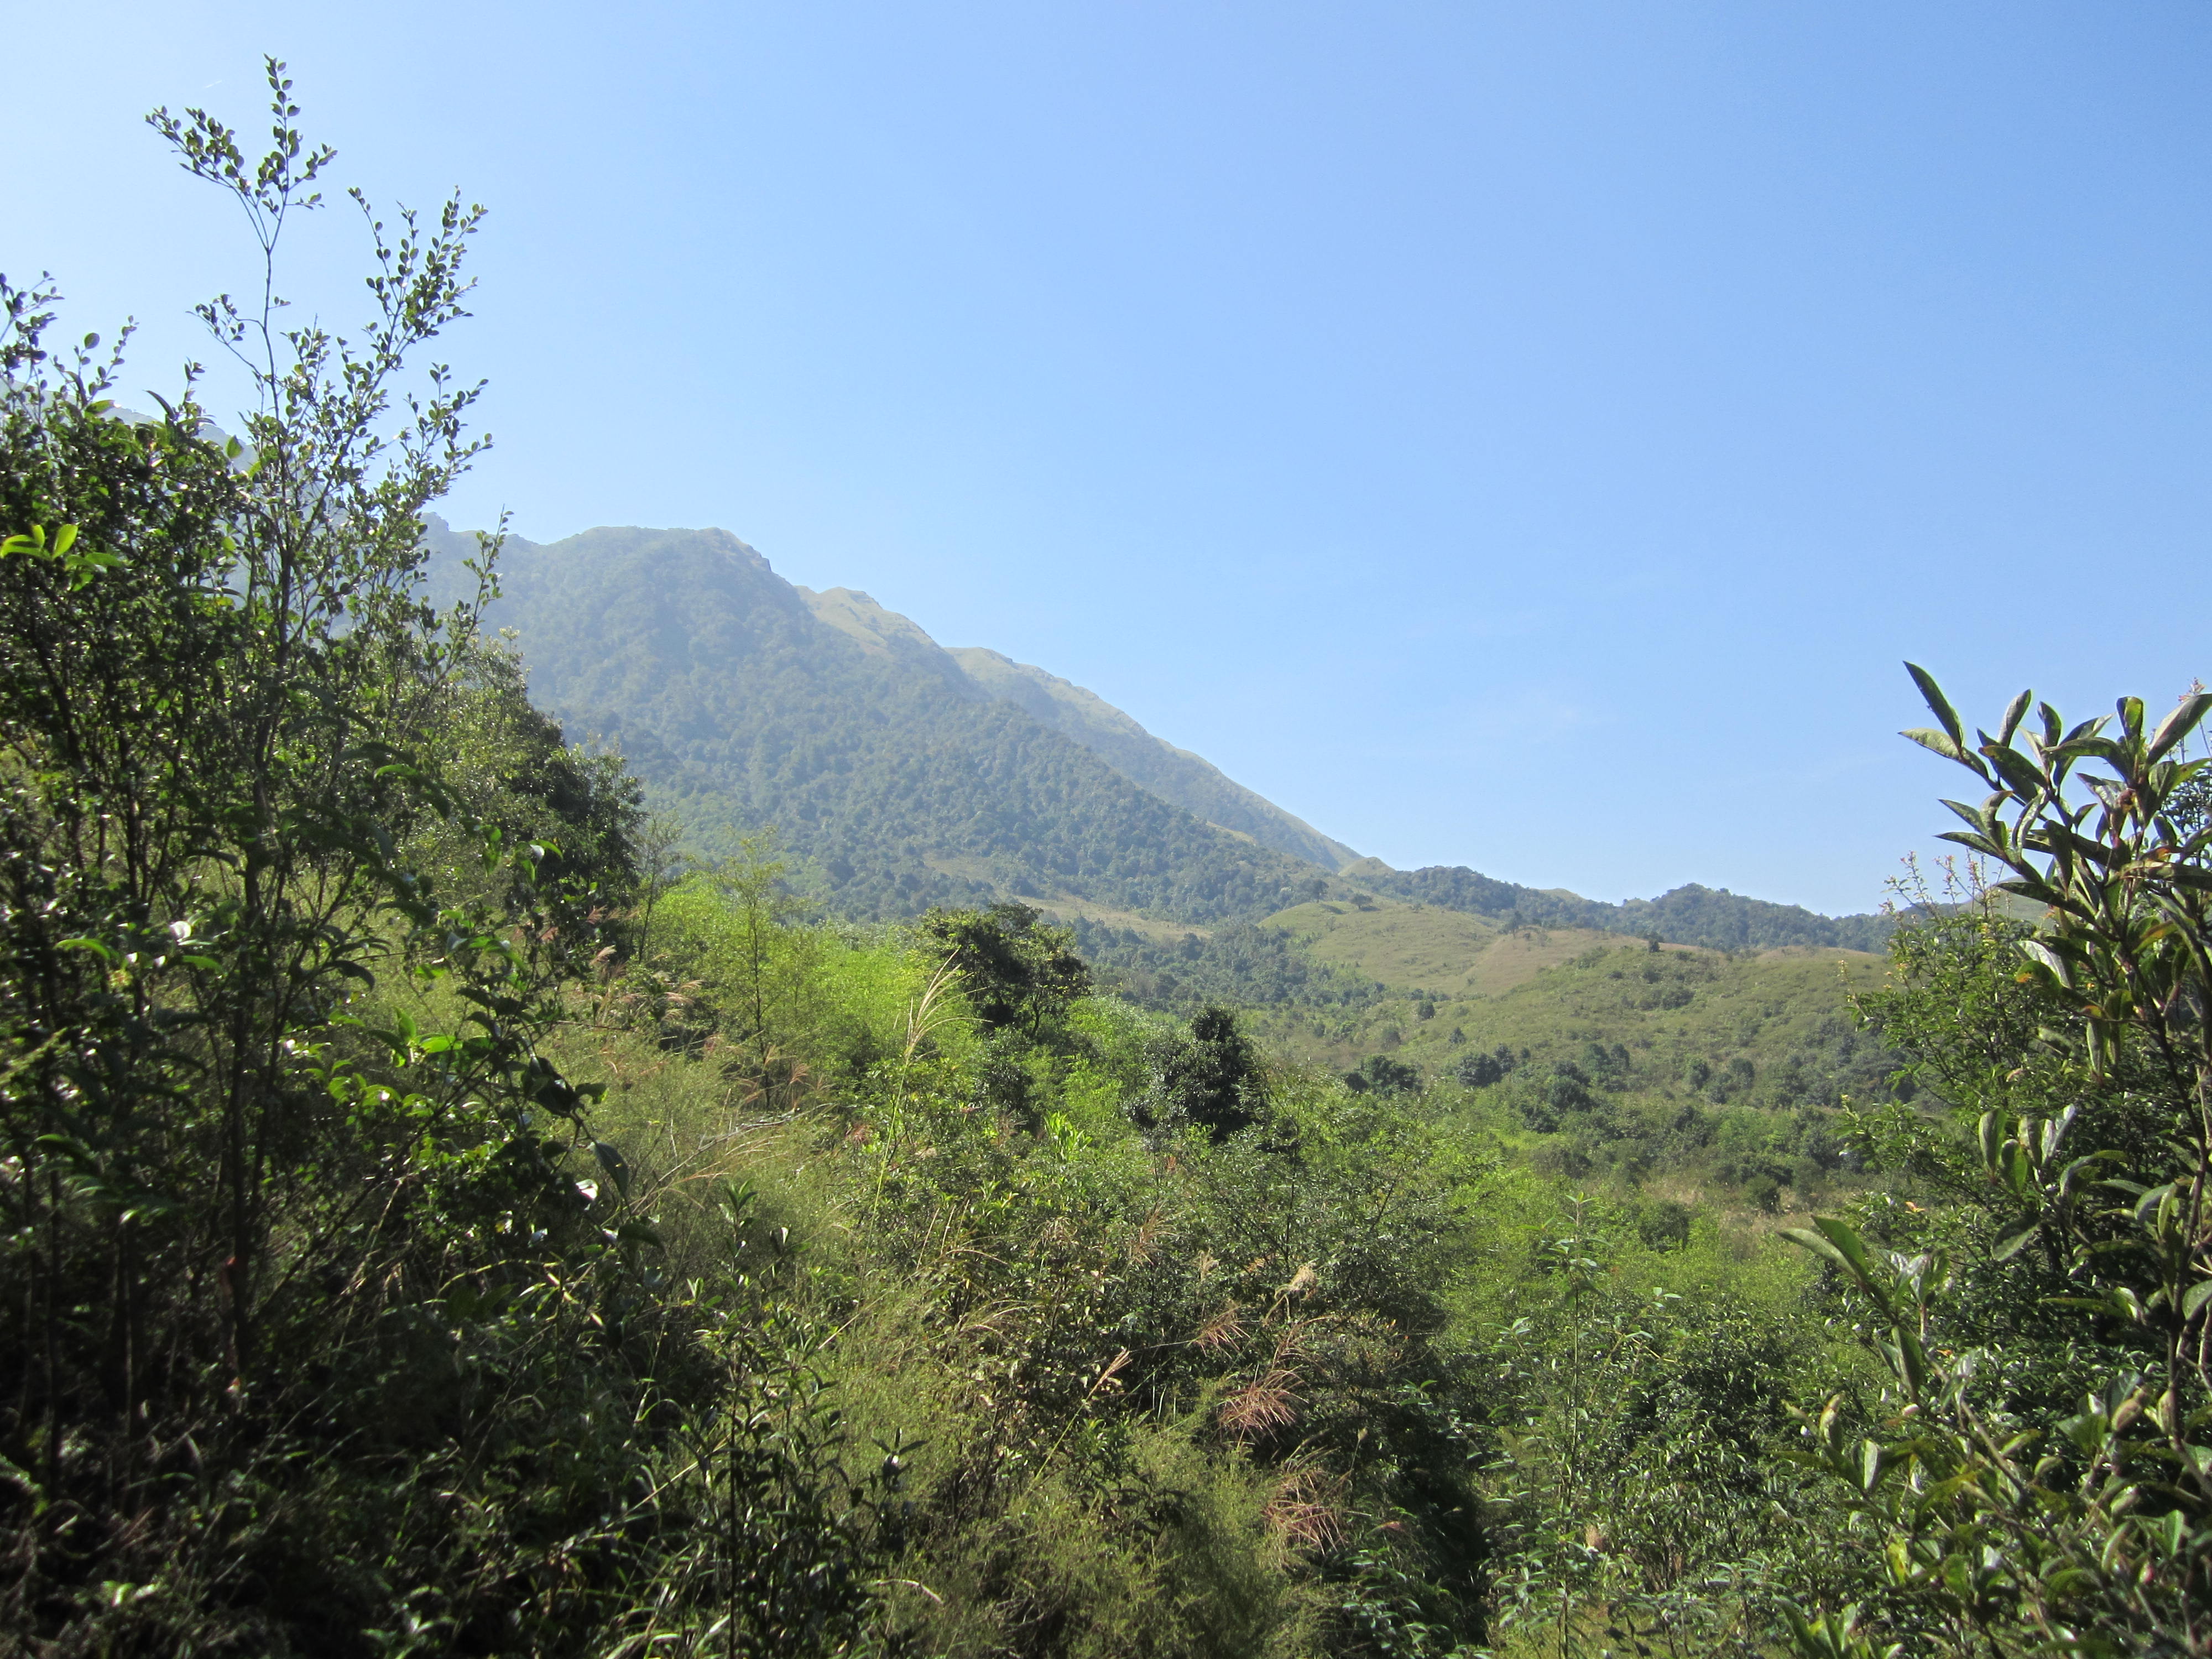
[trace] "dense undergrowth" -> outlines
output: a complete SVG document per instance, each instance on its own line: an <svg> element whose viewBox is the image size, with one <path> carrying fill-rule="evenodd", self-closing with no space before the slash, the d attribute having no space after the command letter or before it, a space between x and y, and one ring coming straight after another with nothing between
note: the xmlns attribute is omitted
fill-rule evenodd
<svg viewBox="0 0 2212 1659"><path fill-rule="evenodd" d="M1518 1649L1588 1637L1595 1608L1754 1650L1778 1636L1780 1595L1826 1584L1833 1565L1771 1538L1782 1504L1819 1507L1804 1476L1774 1456L1794 1436L1785 1405L1856 1373L1849 1348L1806 1333L1800 1302L1814 1275L1796 1253L1677 1206L1583 1195L1503 1156L1473 1095L1362 1093L1332 1075L1267 1066L1221 1012L1184 1022L1075 990L1065 939L1016 906L904 934L778 921L770 872L755 865L686 881L658 902L646 956L552 1042L569 1073L607 1085L594 1120L616 1143L673 1260L696 1262L744 1205L745 1243L822 1337L808 1363L836 1383L848 1445L902 1456L901 1510L881 1566L883 1638L934 1652L1454 1652L1492 1639Z"/></svg>

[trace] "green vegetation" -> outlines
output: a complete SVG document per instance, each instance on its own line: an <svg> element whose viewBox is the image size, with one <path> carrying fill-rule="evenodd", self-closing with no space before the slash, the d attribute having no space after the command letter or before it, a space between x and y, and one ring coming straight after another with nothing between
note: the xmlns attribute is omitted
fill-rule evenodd
<svg viewBox="0 0 2212 1659"><path fill-rule="evenodd" d="M811 890L844 915L886 919L1012 897L1078 912L1089 906L1197 925L1271 911L1313 866L1207 823L1139 787L1089 750L1007 702L986 699L946 657L945 672L867 648L826 623L750 549L721 532L597 530L542 549L516 543L502 552L501 596L487 613L489 625L517 629L534 697L572 730L619 750L657 805L681 816L695 851L718 857L762 828L777 829ZM468 544L447 534L436 577L450 588Z"/></svg>
<svg viewBox="0 0 2212 1659"><path fill-rule="evenodd" d="M1197 756L1164 743L1095 695L1029 665L1018 664L995 652L971 647L950 653L970 681L991 695L1012 702L1103 757L1132 781L1204 820L1329 870L1357 860L1356 853L1231 780Z"/></svg>
<svg viewBox="0 0 2212 1659"><path fill-rule="evenodd" d="M1351 1008L1372 1004L1385 988L1365 974L1321 960L1280 927L1240 923L1211 931L1159 938L1078 917L1072 927L1079 948L1087 957L1112 964L1109 980L1130 998L1150 1006L1184 1011L1210 1003L1226 1002L1252 1007Z"/></svg>
<svg viewBox="0 0 2212 1659"><path fill-rule="evenodd" d="M1851 1004L1884 984L1883 963L1856 953L1794 950L1737 954L1625 943L1616 935L1577 930L1504 929L1464 914L1370 899L1364 909L1323 900L1271 917L1267 927L1335 972L1373 978L1377 994L1349 1008L1267 1008L1255 1023L1277 1051L1334 1071L1370 1069L1377 1058L1413 1072L1422 1086L1471 1090L1486 1128L1544 1166L1575 1178L1602 1173L1747 1210L1773 1212L1862 1183L1867 1172L1842 1113L1889 1100L1899 1058L1853 1013Z"/></svg>
<svg viewBox="0 0 2212 1659"><path fill-rule="evenodd" d="M1331 869L1356 860L1358 854L1230 779L1201 758L1156 738L1130 717L1092 693L1033 666L979 647L945 650L908 618L884 609L866 593L840 587L819 593L799 586L794 589L817 619L858 643L864 651L973 696L1004 701L1102 758L1139 787L1203 820L1264 846Z"/></svg>
<svg viewBox="0 0 2212 1659"><path fill-rule="evenodd" d="M1882 949L1893 924L1882 914L1829 918L1806 910L1689 884L1655 898L1609 904L1558 890L1533 889L1486 877L1463 866L1431 866L1411 872L1397 872L1370 860L1346 866L1331 890L1388 895L1405 902L1490 918L1508 926L1578 929L1654 936L1666 942L1729 951L1808 946L1875 951Z"/></svg>
<svg viewBox="0 0 2212 1659"><path fill-rule="evenodd" d="M2042 908L2040 926L2014 921L1997 907L1929 925L1899 950L1906 981L1875 1003L1948 1109L1942 1118L1884 1113L1869 1143L1951 1201L1923 1210L1872 1206L1796 1236L1829 1264L1887 1371L1896 1411L1864 1425L1832 1403L1809 1434L1812 1454L1887 1550L1896 1611L1872 1623L1924 1629L1952 1646L2201 1654L2212 1643L2212 759L2188 761L2182 745L2212 708L2212 696L2195 690L2153 729L2141 699L2122 698L2117 714L2072 725L2025 691L1973 742L1932 678L1911 669L1941 728L1905 734L1970 771L1990 793L1979 807L1946 803L1969 828L1948 836L2002 875L1997 891ZM1843 1611L1804 1634L1872 1653Z"/></svg>
<svg viewBox="0 0 2212 1659"><path fill-rule="evenodd" d="M469 390L408 365L459 313L472 211L375 237L372 325L353 343L215 303L206 318L259 391L235 441L216 441L190 386L161 421L121 420L105 399L115 360L52 351L52 291L0 287L0 1630L26 1654L1250 1656L1926 1656L2211 1653L2212 763L2183 755L2212 697L2073 727L2025 696L1974 741L1924 674L1940 729L1911 735L1979 775L1961 841L2004 880L1914 907L1881 961L1814 940L1720 950L1342 884L1166 806L1026 715L830 653L742 548L597 532L510 591L600 635L532 671L613 717L660 799L720 804L686 860L620 760L567 743L483 621L501 550L482 545L471 582L425 568L423 512L469 462ZM272 62L277 144L258 165L206 114L155 119L189 169L246 208L268 261L325 169ZM989 788L901 770L921 731ZM754 813L787 811L792 862Z"/></svg>

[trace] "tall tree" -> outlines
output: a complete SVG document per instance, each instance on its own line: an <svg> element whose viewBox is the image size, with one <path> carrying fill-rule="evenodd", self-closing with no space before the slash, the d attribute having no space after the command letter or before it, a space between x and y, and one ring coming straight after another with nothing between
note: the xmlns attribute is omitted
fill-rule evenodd
<svg viewBox="0 0 2212 1659"><path fill-rule="evenodd" d="M953 966L986 1030L1018 1028L1033 1037L1042 1033L1047 1022L1090 990L1089 969L1075 951L1071 930L1042 923L1041 911L1016 902L1000 902L982 911L931 911L920 924L920 932L943 961Z"/></svg>

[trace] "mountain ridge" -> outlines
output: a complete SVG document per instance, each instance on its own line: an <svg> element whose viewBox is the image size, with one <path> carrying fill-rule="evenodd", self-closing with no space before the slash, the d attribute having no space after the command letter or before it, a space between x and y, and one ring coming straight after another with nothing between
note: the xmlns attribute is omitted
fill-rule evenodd
<svg viewBox="0 0 2212 1659"><path fill-rule="evenodd" d="M1371 858L1347 867L1340 878L1404 902L1479 915L1515 926L1576 927L1606 933L1656 936L1668 942L1730 951L1804 946L1875 952L1884 949L1895 919L1880 912L1835 917L1688 883L1652 899L1630 899L1616 903L1589 899L1564 889L1533 889L1486 876L1463 866L1435 866L1401 872Z"/></svg>
<svg viewBox="0 0 2212 1659"><path fill-rule="evenodd" d="M1341 869L1361 855L1228 777L1205 758L1158 738L1128 714L1088 689L984 647L944 647L908 617L885 608L863 591L838 587L818 592L802 586L795 588L819 618L870 651L964 682L982 696L1009 702L1101 757L1138 785L1212 824L1328 869Z"/></svg>
<svg viewBox="0 0 2212 1659"><path fill-rule="evenodd" d="M726 532L601 527L544 546L510 538L500 558L501 594L485 615L488 626L514 629L533 698L576 734L617 744L657 805L678 812L697 851L727 854L744 834L774 825L825 903L857 916L908 916L931 906L987 903L1010 896L1077 902L1189 926L1267 914L1317 868L1310 863L1215 826L1146 790L1085 747L1006 701L987 696L927 638L872 605L848 603L836 626L750 547ZM474 540L434 525L432 598L453 597Z"/></svg>
<svg viewBox="0 0 2212 1659"><path fill-rule="evenodd" d="M773 824L812 872L824 899L858 915L909 915L929 905L1022 897L1071 917L1122 915L1170 927L1258 921L1297 899L1367 888L1395 900L1532 926L1580 927L1731 950L1793 945L1879 950L1892 924L1887 916L1833 917L1692 884L1617 905L1503 881L1459 865L1400 872L1335 841L1146 728L1092 691L985 647L942 647L916 624L858 589L811 590L786 581L761 553L726 531L600 526L544 546L509 537L500 561L501 591L486 622L515 629L533 696L578 734L616 743L659 802L683 814L702 852L726 852L740 833ZM427 526L432 599L447 603L467 590L460 564L477 543L434 519Z"/></svg>

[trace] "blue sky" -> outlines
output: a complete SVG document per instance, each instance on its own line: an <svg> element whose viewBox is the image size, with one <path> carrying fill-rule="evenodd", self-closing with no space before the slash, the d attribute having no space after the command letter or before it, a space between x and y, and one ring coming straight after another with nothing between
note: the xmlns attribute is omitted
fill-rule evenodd
<svg viewBox="0 0 2212 1659"><path fill-rule="evenodd" d="M124 5L87 3L11 20L13 163L0 178L0 271L54 270L79 329L142 321L130 387L166 388L195 339L188 305L248 276L243 228L167 162L140 113L198 101L258 130L259 53L289 58L311 125L372 196L428 204L454 185L489 206L475 310L446 355L492 385L483 411L497 444L449 514L548 540L598 523L725 526L801 583L861 586L948 644L986 644L1079 681L1363 852L1620 898L1694 880L1835 911L1873 906L1899 857L1940 828L1947 768L1890 734L1922 717L1899 659L1924 661L1984 720L2022 684L2084 713L2125 690L2160 701L2208 677L2207 441L2212 425L2212 15L2203 4L1164 4ZM354 319L359 228L331 212L299 241L290 290L331 321Z"/></svg>

